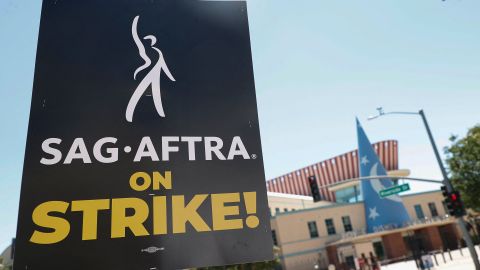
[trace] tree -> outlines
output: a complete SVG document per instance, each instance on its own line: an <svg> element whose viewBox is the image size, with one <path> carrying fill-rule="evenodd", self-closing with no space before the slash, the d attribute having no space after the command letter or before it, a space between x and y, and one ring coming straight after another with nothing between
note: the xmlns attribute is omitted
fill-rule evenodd
<svg viewBox="0 0 480 270"><path fill-rule="evenodd" d="M201 268L197 268L197 270L274 270L279 268L280 264L276 258L275 260L271 261L243 264L224 266L218 266Z"/></svg>
<svg viewBox="0 0 480 270"><path fill-rule="evenodd" d="M449 170L452 183L456 189L460 191L461 195L466 207L478 212L480 209L480 131L480 125L476 125L468 131L467 135L463 138L458 138L458 136L451 136L450 140L452 144L444 149L447 156L446 162Z"/></svg>

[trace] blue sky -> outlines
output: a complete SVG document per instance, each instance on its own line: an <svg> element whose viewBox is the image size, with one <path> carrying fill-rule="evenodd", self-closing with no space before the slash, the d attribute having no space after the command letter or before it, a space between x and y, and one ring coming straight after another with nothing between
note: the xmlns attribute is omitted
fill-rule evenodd
<svg viewBox="0 0 480 270"><path fill-rule="evenodd" d="M356 148L355 116L359 117L371 141L399 139L400 167L410 169L414 177L440 179L440 174L420 118L415 116L391 116L372 121L365 121L368 116L375 113L375 107L382 106L387 110L416 111L422 107L426 112L439 147L447 145L450 134L464 134L469 127L479 123L480 107L480 27L480 1L405 0L337 1L311 0L250 0L248 6L262 141L267 179ZM0 134L0 192L0 250L7 246L15 233L23 158L28 121L41 2L37 0L0 0L0 120L3 127ZM423 184L412 184L416 191L434 188Z"/></svg>

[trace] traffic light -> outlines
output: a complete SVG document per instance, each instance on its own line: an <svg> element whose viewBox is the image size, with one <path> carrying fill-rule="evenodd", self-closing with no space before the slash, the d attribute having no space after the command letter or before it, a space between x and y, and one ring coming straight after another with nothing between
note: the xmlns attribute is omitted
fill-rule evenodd
<svg viewBox="0 0 480 270"><path fill-rule="evenodd" d="M448 198L448 195L449 193L446 187L447 186L441 186L441 189L443 197L446 199Z"/></svg>
<svg viewBox="0 0 480 270"><path fill-rule="evenodd" d="M467 214L463 203L461 200L460 193L457 191L448 192L447 188L444 185L440 188L442 189L442 193L445 198L444 202L445 202L446 205L450 215L456 217L462 217Z"/></svg>
<svg viewBox="0 0 480 270"><path fill-rule="evenodd" d="M316 202L321 201L321 197L317 181L315 176L309 176L308 179L309 185L311 190L312 198L313 196L313 201Z"/></svg>

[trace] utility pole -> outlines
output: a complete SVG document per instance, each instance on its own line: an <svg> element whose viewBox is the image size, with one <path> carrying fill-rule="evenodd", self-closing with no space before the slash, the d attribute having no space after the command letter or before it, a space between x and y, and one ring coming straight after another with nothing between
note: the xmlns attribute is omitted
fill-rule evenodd
<svg viewBox="0 0 480 270"><path fill-rule="evenodd" d="M420 110L419 113L423 121L428 134L428 136L435 154L435 156L440 167L443 178L443 182L448 192L453 192L454 190L453 186L450 181L447 173L439 153L424 112L423 110ZM463 235L472 258L475 266L475 270L480 270L480 264L476 250L471 237L467 229L465 221L462 216L457 218L458 223Z"/></svg>
<svg viewBox="0 0 480 270"><path fill-rule="evenodd" d="M423 109L418 112L384 112L382 107L377 108L378 115L369 117L368 120L372 120L385 115L390 114L401 114L410 115L419 114L421 117L425 126L426 130L436 158L442 173L444 186L446 187L448 192L452 192L454 190L442 161L436 145ZM471 237L467 229L466 224L463 217L458 217L457 221L466 243L470 253L475 266L475 270L480 270L480 262Z"/></svg>

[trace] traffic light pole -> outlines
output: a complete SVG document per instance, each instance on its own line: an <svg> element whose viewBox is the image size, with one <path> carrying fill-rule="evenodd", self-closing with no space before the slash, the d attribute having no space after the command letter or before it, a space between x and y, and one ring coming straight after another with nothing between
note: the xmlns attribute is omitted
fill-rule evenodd
<svg viewBox="0 0 480 270"><path fill-rule="evenodd" d="M423 121L428 134L429 139L433 149L436 158L441 170L443 178L443 183L446 187L448 192L453 192L453 187L449 179L445 168L442 161L436 145L432 134L427 120L423 110L420 110L419 113ZM457 218L458 223L463 235L474 263L476 270L480 270L480 264L476 250L471 237L467 229L466 224L462 216Z"/></svg>
<svg viewBox="0 0 480 270"><path fill-rule="evenodd" d="M436 158L442 173L443 179L443 183L449 193L450 193L454 190L452 185L448 177L447 173L440 156L427 120L423 109L418 112L384 112L382 107L377 108L379 114L376 116L369 117L368 120L372 120L387 114L404 114L408 115L419 114L422 118L424 124ZM470 253L475 266L475 270L480 270L480 264L477 253L474 246L472 239L467 229L465 221L462 217L458 217L457 220Z"/></svg>

